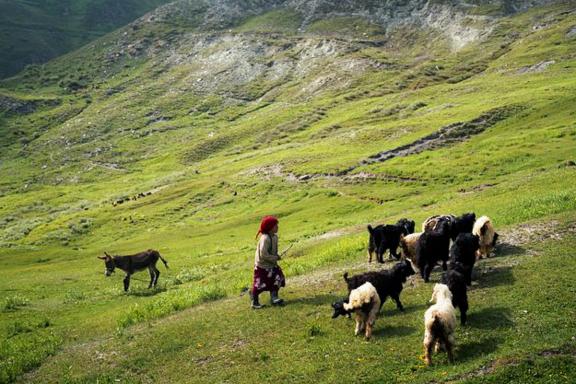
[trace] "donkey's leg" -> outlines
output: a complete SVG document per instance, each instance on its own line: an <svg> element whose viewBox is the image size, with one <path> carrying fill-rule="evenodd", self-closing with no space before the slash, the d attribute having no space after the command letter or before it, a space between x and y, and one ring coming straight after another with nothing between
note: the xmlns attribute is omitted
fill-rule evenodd
<svg viewBox="0 0 576 384"><path fill-rule="evenodd" d="M148 288L151 288L155 282L156 275L153 267L151 266L148 267L150 276L150 282Z"/></svg>
<svg viewBox="0 0 576 384"><path fill-rule="evenodd" d="M160 275L160 271L154 266L152 267L154 270L155 274L154 285L153 283L154 287L158 284L157 283L158 279Z"/></svg>
<svg viewBox="0 0 576 384"><path fill-rule="evenodd" d="M124 291L127 292L129 288L130 280L130 274L126 274L126 275L123 281L124 285Z"/></svg>

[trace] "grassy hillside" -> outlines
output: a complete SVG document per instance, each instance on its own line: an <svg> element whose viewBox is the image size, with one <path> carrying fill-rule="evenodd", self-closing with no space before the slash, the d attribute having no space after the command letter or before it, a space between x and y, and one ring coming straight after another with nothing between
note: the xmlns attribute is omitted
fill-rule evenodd
<svg viewBox="0 0 576 384"><path fill-rule="evenodd" d="M310 23L306 31L297 31L298 13L276 11L249 18L228 31L201 33L183 23L142 23L106 36L73 53L4 81L0 90L0 266L3 271L0 328L0 381L49 382L246 382L250 381L325 382L417 382L470 381L567 382L574 374L573 305L574 227L576 220L575 156L576 72L574 11L567 6L548 6L486 23L486 36L458 50L439 31L398 29L392 36L368 21L338 17ZM480 262L471 295L470 327L458 328L457 364L450 366L441 355L431 369L423 368L421 359L422 319L432 288L415 277L402 294L407 313L397 313L387 304L376 325L376 337L369 343L353 338L351 321L330 319L329 303L345 293L342 270L366 271L366 240L365 225L410 217L419 223L431 214L468 212L490 215L503 237L496 258ZM288 277L287 306L254 313L241 293L250 283L255 233L261 216L279 215L281 248L295 244L281 265ZM129 294L122 293L120 275L105 279L99 255L132 253L149 248L158 249L170 263L170 270L161 269L160 288L147 290L147 274L136 275ZM392 150L397 157L385 160L377 154ZM444 132L433 140L422 140L437 131ZM151 191L137 200L117 201Z"/></svg>
<svg viewBox="0 0 576 384"><path fill-rule="evenodd" d="M55 1L47 0L26 1L22 0L1 0L0 5L0 50L3 54L0 58L0 79L17 73L27 65L42 63L60 55L73 50L135 19L158 6L168 2L167 0L112 1L108 0Z"/></svg>

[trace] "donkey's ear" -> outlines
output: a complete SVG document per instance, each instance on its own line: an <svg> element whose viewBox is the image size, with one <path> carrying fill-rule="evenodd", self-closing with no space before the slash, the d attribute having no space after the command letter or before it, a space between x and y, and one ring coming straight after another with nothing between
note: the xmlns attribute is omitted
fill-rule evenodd
<svg viewBox="0 0 576 384"><path fill-rule="evenodd" d="M111 257L105 250L104 253L107 257Z"/></svg>
<svg viewBox="0 0 576 384"><path fill-rule="evenodd" d="M106 257L98 256L97 257L97 258L102 260L106 260Z"/></svg>

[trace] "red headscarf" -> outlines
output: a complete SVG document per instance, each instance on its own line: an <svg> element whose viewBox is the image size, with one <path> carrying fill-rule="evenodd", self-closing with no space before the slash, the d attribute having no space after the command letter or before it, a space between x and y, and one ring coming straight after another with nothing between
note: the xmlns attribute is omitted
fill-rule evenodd
<svg viewBox="0 0 576 384"><path fill-rule="evenodd" d="M276 217L272 216L265 216L261 221L259 230L256 236L257 238L259 234L268 234L274 227L274 226L278 224L278 220Z"/></svg>

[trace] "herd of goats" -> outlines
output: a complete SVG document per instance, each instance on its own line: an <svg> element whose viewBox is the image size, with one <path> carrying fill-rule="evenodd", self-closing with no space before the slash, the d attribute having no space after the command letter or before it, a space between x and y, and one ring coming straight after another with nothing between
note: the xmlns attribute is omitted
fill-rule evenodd
<svg viewBox="0 0 576 384"><path fill-rule="evenodd" d="M368 272L350 277L345 272L344 276L348 289L348 297L332 304L334 312L332 317L355 315L355 335L365 332L366 339L370 339L377 314L387 298L391 297L396 303L398 309L403 312L403 307L399 297L407 278L418 272L427 283L432 270L440 261L444 271L441 282L434 286L431 302L435 304L428 308L424 315L425 325L424 345L425 361L427 365L431 364L431 354L433 347L436 351L443 350L447 352L449 361L453 362L454 333L456 325L455 307L459 307L461 324L466 324L466 313L468 309L467 286L471 286L472 270L477 259L489 256L498 236L489 217L483 216L477 219L474 213L466 213L459 217L452 215L433 216L425 220L420 233L414 233L415 225L414 221L402 218L394 225L367 226L370 235L368 250L370 263L375 252L379 263L384 263L384 254L388 250L392 258L400 261L390 269L372 272ZM398 246L402 251L400 256L397 252Z"/></svg>
<svg viewBox="0 0 576 384"><path fill-rule="evenodd" d="M461 324L466 324L466 313L468 309L467 286L471 285L472 270L477 259L489 256L498 236L489 218L485 215L477 219L474 213L466 213L459 217L448 215L432 216L424 221L421 233L414 233L415 224L412 220L402 219L393 225L367 226L370 235L368 250L370 263L374 253L380 263L384 263L384 255L388 250L391 257L399 261L392 269L368 272L350 277L345 272L344 276L348 289L348 297L332 304L334 318L342 315L349 316L354 312L356 322L355 335L365 332L366 339L370 339L377 314L387 298L391 297L396 303L398 309L403 311L400 294L408 277L418 272L427 283L432 270L441 261L443 269L442 283L435 285L431 301L436 303L425 312L425 332L424 343L426 364L431 364L431 351L435 346L437 351L442 349L447 352L449 360L453 362L454 332L456 324L455 307L460 309ZM167 262L158 251L151 249L134 255L122 256L112 256L106 253L101 258L105 264L105 275L110 276L117 268L126 273L124 280L124 290L128 292L131 274L148 268L150 275L149 288L157 284L160 272L156 267L157 260L161 260L167 268ZM402 251L400 256L397 251L399 246Z"/></svg>

